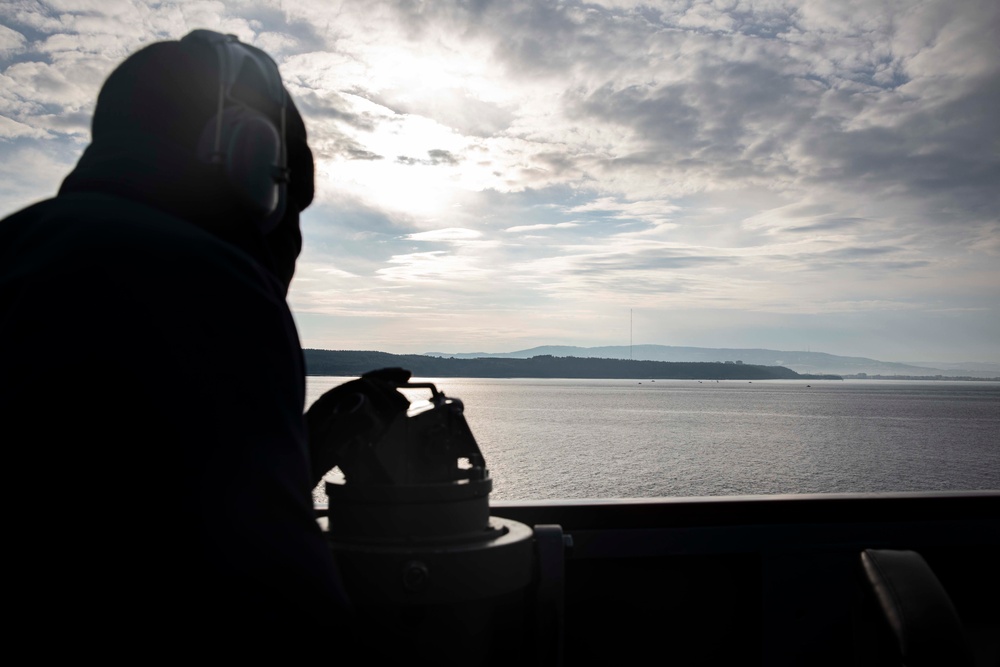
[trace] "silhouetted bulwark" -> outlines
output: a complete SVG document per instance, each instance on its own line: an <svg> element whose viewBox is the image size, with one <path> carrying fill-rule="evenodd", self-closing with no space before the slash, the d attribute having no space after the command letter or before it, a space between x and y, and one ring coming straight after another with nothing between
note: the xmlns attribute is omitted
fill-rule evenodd
<svg viewBox="0 0 1000 667"><path fill-rule="evenodd" d="M555 522L572 541L565 563L565 664L645 664L650 659L680 665L844 666L899 667L899 650L882 651L888 632L874 602L858 556L866 549L915 550L922 555L953 602L973 650L977 667L996 667L1000 661L1000 571L1000 491L906 493L572 501L494 502L491 513L530 525Z"/></svg>

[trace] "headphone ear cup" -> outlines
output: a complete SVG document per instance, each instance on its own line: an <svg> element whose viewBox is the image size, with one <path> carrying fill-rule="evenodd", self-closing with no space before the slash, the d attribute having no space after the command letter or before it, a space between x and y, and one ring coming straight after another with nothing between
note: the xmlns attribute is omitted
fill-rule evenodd
<svg viewBox="0 0 1000 667"><path fill-rule="evenodd" d="M286 188L277 178L277 171L282 159L280 134L271 121L262 114L243 106L236 105L226 108L223 113L220 146L220 155L217 160L213 158L214 145L218 121L216 116L207 123L202 133L197 151L200 159L206 162L220 162L227 181L238 202L252 213L262 226L275 225L270 221L283 205L282 191Z"/></svg>
<svg viewBox="0 0 1000 667"><path fill-rule="evenodd" d="M252 111L236 107L241 117L230 125L224 117L223 126L232 128L229 136L223 133L224 153L223 162L226 175L241 202L263 218L269 217L278 207L280 198L279 185L276 179L276 170L281 160L281 138L273 124L264 116Z"/></svg>

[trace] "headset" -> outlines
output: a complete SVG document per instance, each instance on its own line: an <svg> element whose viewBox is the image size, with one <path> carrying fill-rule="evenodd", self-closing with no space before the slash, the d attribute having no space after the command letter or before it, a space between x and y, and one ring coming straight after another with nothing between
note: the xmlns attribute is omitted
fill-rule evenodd
<svg viewBox="0 0 1000 667"><path fill-rule="evenodd" d="M202 131L197 150L198 158L206 163L219 165L239 202L256 216L258 225L264 234L273 230L284 216L289 176L285 141L286 121L286 94L276 63L262 50L240 42L236 36L198 28L181 39L181 43L200 42L208 44L217 52L219 64L219 88L216 113ZM257 68L263 90L254 89L254 107L246 100L234 96L234 88L248 65ZM281 121L277 128L270 117L262 112L261 103L272 107Z"/></svg>

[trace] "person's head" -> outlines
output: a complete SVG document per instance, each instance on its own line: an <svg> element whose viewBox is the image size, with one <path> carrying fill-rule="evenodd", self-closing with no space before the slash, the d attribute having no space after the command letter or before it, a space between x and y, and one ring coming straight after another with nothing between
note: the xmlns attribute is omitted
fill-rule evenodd
<svg viewBox="0 0 1000 667"><path fill-rule="evenodd" d="M100 189L147 203L198 225L255 256L288 287L301 245L298 214L312 202L315 170L303 120L284 87L274 61L262 51L226 35L198 29L178 41L157 42L131 55L110 74L99 95L92 122L92 143L63 189Z"/></svg>

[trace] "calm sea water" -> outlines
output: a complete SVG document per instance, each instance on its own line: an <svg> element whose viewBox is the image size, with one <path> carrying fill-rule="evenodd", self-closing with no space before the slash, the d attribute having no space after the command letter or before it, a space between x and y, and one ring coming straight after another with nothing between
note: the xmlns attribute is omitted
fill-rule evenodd
<svg viewBox="0 0 1000 667"><path fill-rule="evenodd" d="M479 379L431 379L446 395L463 400L467 420L481 448L494 481L493 500L517 500L810 493L1000 489L1000 382L842 381L762 381ZM352 378L309 377L307 405L329 389Z"/></svg>

